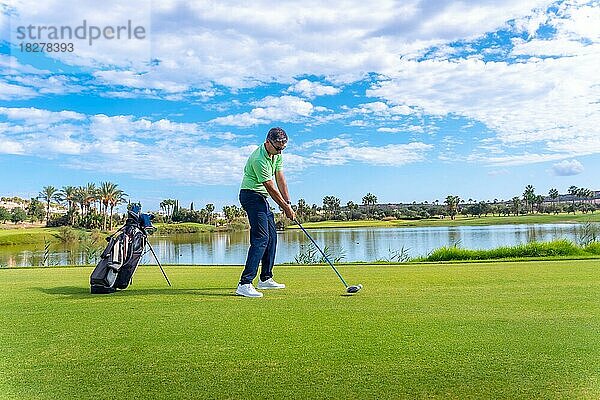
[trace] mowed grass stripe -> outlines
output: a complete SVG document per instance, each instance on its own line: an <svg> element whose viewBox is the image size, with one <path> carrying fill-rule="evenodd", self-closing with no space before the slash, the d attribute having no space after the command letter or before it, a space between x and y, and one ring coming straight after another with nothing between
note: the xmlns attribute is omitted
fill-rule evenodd
<svg viewBox="0 0 600 400"><path fill-rule="evenodd" d="M89 296L88 278L92 268L0 269L0 299L2 303L0 349L2 353L0 398L14 399L87 398L337 398L348 397L375 398L600 398L600 278L598 260L384 266L339 266L349 284L363 283L364 290L349 297L329 267L276 267L276 277L289 286L283 291L266 291L263 299L248 299L232 296L242 267L165 267L174 286L168 289L157 267L140 267L129 290L107 296Z"/></svg>

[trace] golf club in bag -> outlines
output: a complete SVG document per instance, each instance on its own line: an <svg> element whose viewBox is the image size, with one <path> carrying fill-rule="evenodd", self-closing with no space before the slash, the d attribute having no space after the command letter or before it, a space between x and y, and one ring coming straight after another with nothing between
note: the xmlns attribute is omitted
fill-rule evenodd
<svg viewBox="0 0 600 400"><path fill-rule="evenodd" d="M90 276L91 294L103 294L112 293L119 289L126 289L129 285L147 246L154 257L161 271L169 286L172 286L146 236L156 231L151 222L152 215L141 213L141 206L135 205L128 213L128 217L124 226L112 235L106 238L109 243L101 255L101 259Z"/></svg>
<svg viewBox="0 0 600 400"><path fill-rule="evenodd" d="M346 288L346 292L351 294L356 293L364 287L361 284L349 286L339 272L332 263L327 256L321 249L310 235L300 223L299 221L295 220L294 221L306 235L323 256L327 262L335 272L339 278Z"/></svg>

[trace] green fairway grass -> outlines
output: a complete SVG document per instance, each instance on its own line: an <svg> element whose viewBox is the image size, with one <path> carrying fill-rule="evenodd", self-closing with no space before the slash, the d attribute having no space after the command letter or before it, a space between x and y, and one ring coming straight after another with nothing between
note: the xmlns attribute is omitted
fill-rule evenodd
<svg viewBox="0 0 600 400"><path fill-rule="evenodd" d="M598 260L521 262L339 266L348 284L364 284L362 292L349 296L329 266L277 266L275 278L287 284L286 290L266 291L263 299L240 298L233 295L242 267L164 267L174 287L168 288L157 266L140 266L130 289L110 295L90 295L88 283L91 267L0 269L1 332L0 399L236 399L240 398L303 399L338 398L375 399L419 398L600 399L600 264Z"/></svg>

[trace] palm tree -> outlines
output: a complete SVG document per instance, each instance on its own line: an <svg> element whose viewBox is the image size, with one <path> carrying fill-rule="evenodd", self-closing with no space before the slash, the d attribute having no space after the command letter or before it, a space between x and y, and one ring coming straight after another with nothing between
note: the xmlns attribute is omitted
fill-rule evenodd
<svg viewBox="0 0 600 400"><path fill-rule="evenodd" d="M84 216L85 212L85 205L84 207L85 201L85 195L84 188L80 186L78 188L77 186L74 196L74 202L79 205L81 211L81 215Z"/></svg>
<svg viewBox="0 0 600 400"><path fill-rule="evenodd" d="M354 212L358 210L359 208L358 204L356 204L352 201L348 201L346 205L347 209L348 219L351 220Z"/></svg>
<svg viewBox="0 0 600 400"><path fill-rule="evenodd" d="M100 202L101 206L101 210L100 210L104 217L103 220L103 229L106 230L107 226L106 222L108 217L110 221L110 225L109 229L112 230L112 216L114 207L121 203L126 201L126 195L122 190L118 189L118 185L114 183L110 182L102 182L98 191L98 198ZM110 219L108 210L110 206Z"/></svg>
<svg viewBox="0 0 600 400"><path fill-rule="evenodd" d="M568 194L572 196L572 201L573 209L575 212L575 200L578 194L579 189L578 187L573 185L574 186L570 186L568 190Z"/></svg>
<svg viewBox="0 0 600 400"><path fill-rule="evenodd" d="M84 196L83 206L86 210L86 213L89 213L92 202L93 203L98 200L99 196L98 194L98 190L95 184L93 183L89 183L84 187L82 188Z"/></svg>
<svg viewBox="0 0 600 400"><path fill-rule="evenodd" d="M210 204L210 203L206 205L205 208L207 215L209 225L210 224L212 224L213 214L213 213L215 209L214 204Z"/></svg>
<svg viewBox="0 0 600 400"><path fill-rule="evenodd" d="M326 216L327 219L332 218L336 211L339 209L340 205L340 199L334 196L325 196L323 199L323 209L327 211L329 211L329 218L327 218L327 213Z"/></svg>
<svg viewBox="0 0 600 400"><path fill-rule="evenodd" d="M559 197L559 193L557 189L553 188L552 187L549 191L549 196L553 202L555 202ZM554 203L553 207L554 212L555 214L557 213L556 209L556 205Z"/></svg>
<svg viewBox="0 0 600 400"><path fill-rule="evenodd" d="M595 194L596 193L591 190L586 188L579 188L577 194L577 195L582 201L582 203L585 203L586 199L590 199L590 207L588 208L591 208L592 199L594 198ZM584 206L582 207L585 213L587 213L588 207Z"/></svg>
<svg viewBox="0 0 600 400"><path fill-rule="evenodd" d="M300 198L298 201L297 208L297 217L304 222L304 217L306 216L310 213L310 209L308 205L304 199Z"/></svg>
<svg viewBox="0 0 600 400"><path fill-rule="evenodd" d="M111 201L115 195L117 189L117 185L111 182L101 182L100 187L98 191L98 198L100 202L100 212L103 216L103 230L106 230L108 213L108 206Z"/></svg>
<svg viewBox="0 0 600 400"><path fill-rule="evenodd" d="M109 226L109 230L112 231L113 215L113 211L114 207L120 204L127 202L126 196L127 197L128 195L121 190L116 188L117 185L115 185L115 190L109 200L110 212Z"/></svg>
<svg viewBox="0 0 600 400"><path fill-rule="evenodd" d="M540 195L536 195L534 199L534 202L536 206L536 210L539 214L541 211L541 209L545 199L544 200L544 196Z"/></svg>
<svg viewBox="0 0 600 400"><path fill-rule="evenodd" d="M75 211L74 211L76 200L76 196L77 188L73 186L64 186L59 193L61 201L66 201L68 206L68 212L70 216L70 225L74 225Z"/></svg>
<svg viewBox="0 0 600 400"><path fill-rule="evenodd" d="M457 196L450 195L446 197L445 203L447 207L448 213L451 217L452 220L454 220L455 216L458 212L458 206L460 202L461 199Z"/></svg>
<svg viewBox="0 0 600 400"><path fill-rule="evenodd" d="M512 207L513 213L517 216L519 215L521 206L522 205L521 200L518 196L516 196L512 198Z"/></svg>
<svg viewBox="0 0 600 400"><path fill-rule="evenodd" d="M177 205L177 201L172 199L166 199L160 202L160 208L164 211L166 216L167 216L167 220L172 220L173 214L175 210L175 206Z"/></svg>
<svg viewBox="0 0 600 400"><path fill-rule="evenodd" d="M533 208L535 200L535 188L531 185L527 185L523 194L523 199L525 202L525 206L527 210L531 209L531 213L533 213Z"/></svg>
<svg viewBox="0 0 600 400"><path fill-rule="evenodd" d="M374 195L370 193L367 193L362 199L363 205L368 206L366 207L371 206L370 211L371 215L373 213L375 205L377 204L377 197Z"/></svg>
<svg viewBox="0 0 600 400"><path fill-rule="evenodd" d="M58 193L56 188L52 186L45 186L42 190L38 195L38 198L40 198L45 201L46 201L46 225L47 227L49 222L50 206L50 202L53 200L58 200L59 198L59 193Z"/></svg>

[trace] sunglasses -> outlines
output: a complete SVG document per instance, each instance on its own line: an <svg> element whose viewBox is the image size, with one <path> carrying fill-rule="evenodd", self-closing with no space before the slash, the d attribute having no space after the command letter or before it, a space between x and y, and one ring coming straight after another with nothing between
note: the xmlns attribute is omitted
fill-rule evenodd
<svg viewBox="0 0 600 400"><path fill-rule="evenodd" d="M273 147L276 151L280 152L284 150L286 147L286 145L284 145L281 147L276 146L274 142L270 140L269 141L269 142Z"/></svg>

